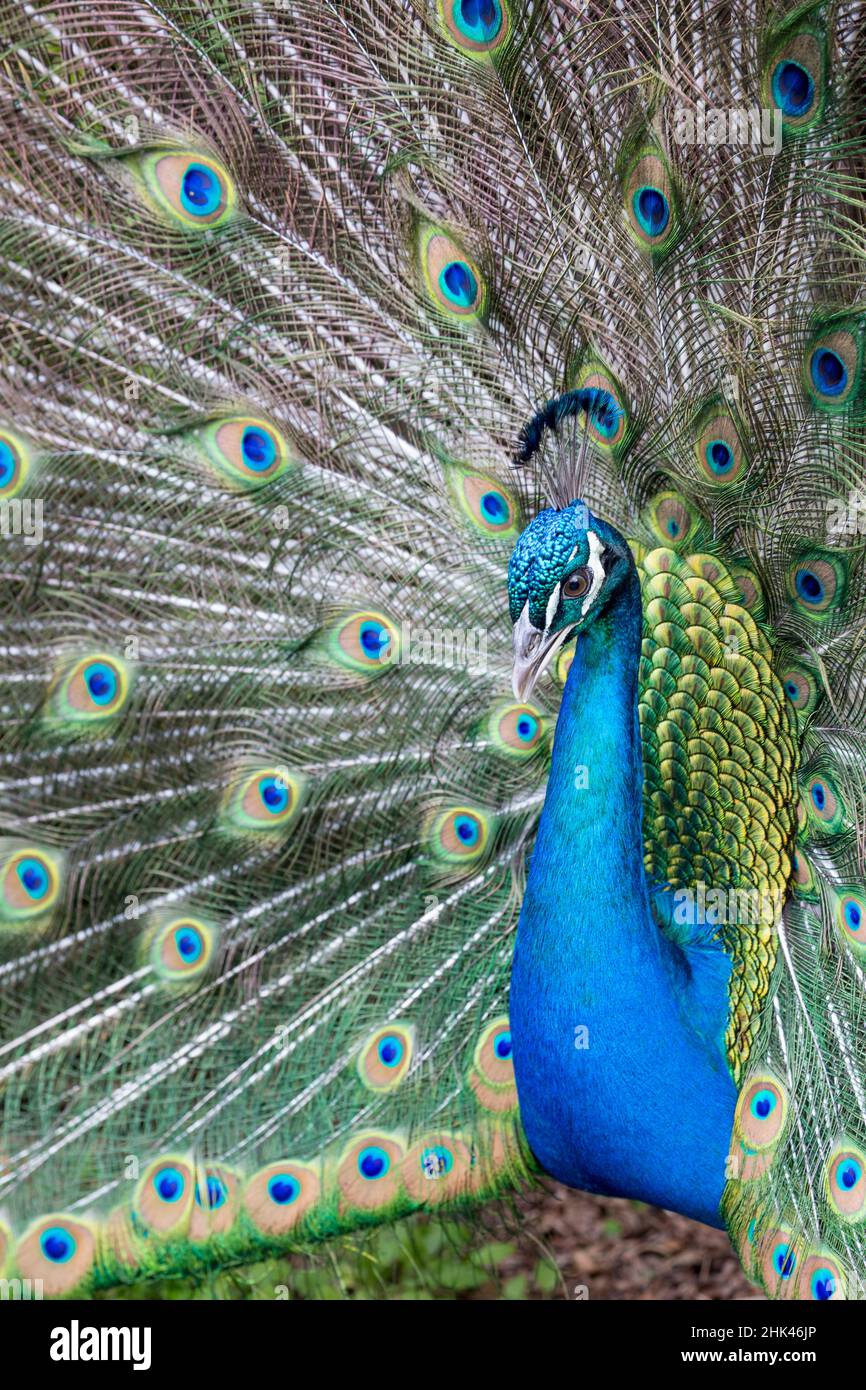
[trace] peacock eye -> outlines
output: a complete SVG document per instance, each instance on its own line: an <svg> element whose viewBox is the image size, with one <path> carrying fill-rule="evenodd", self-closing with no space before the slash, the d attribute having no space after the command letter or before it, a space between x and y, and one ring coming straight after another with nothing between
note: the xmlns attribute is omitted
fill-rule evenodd
<svg viewBox="0 0 866 1390"><path fill-rule="evenodd" d="M589 590L591 586L591 575L587 568L581 568L570 574L563 584L563 597L571 599L577 599L583 597Z"/></svg>

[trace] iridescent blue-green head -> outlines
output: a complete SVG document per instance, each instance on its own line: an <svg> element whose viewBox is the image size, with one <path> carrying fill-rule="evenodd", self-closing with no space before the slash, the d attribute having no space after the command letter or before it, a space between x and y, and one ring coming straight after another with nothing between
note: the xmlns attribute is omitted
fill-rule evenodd
<svg viewBox="0 0 866 1390"><path fill-rule="evenodd" d="M508 574L509 609L514 626L513 688L516 699L524 700L564 642L585 632L606 610L635 564L626 540L610 525L593 515L585 504L576 500L565 507L544 509L523 531L511 555Z"/></svg>

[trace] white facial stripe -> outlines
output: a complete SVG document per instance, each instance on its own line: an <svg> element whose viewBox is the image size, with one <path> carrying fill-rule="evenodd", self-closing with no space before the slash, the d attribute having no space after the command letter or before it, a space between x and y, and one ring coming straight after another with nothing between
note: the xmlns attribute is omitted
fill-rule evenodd
<svg viewBox="0 0 866 1390"><path fill-rule="evenodd" d="M601 560L603 546L596 533L592 531L586 531L589 547L589 556L587 565L592 574L592 581L590 589L584 601L581 617L585 617L598 595L605 580L605 572Z"/></svg>
<svg viewBox="0 0 866 1390"><path fill-rule="evenodd" d="M559 605L561 585L557 583L552 592L548 601L545 617L545 631L549 628L554 619Z"/></svg>

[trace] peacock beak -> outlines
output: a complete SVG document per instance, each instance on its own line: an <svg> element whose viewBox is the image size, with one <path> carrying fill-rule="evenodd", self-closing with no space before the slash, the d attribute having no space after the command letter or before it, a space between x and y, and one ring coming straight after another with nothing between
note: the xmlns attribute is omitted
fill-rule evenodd
<svg viewBox="0 0 866 1390"><path fill-rule="evenodd" d="M575 623L553 633L547 629L542 632L531 623L529 616L529 605L528 600L513 628L513 661L512 686L515 699L524 700L530 694L542 673L573 631Z"/></svg>

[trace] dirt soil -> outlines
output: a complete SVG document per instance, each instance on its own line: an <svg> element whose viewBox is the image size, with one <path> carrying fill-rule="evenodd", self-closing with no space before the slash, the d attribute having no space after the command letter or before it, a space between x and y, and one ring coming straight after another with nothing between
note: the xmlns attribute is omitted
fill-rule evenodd
<svg viewBox="0 0 866 1390"><path fill-rule="evenodd" d="M519 1204L527 1219L519 1243L524 1267L515 1259L515 1273L539 1260L539 1239L553 1253L565 1286L561 1295L576 1298L582 1285L590 1300L735 1300L764 1301L764 1295L745 1279L726 1234L670 1212L628 1200L594 1197L554 1184L521 1200Z"/></svg>

